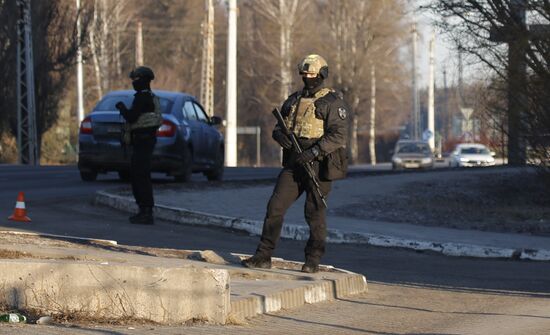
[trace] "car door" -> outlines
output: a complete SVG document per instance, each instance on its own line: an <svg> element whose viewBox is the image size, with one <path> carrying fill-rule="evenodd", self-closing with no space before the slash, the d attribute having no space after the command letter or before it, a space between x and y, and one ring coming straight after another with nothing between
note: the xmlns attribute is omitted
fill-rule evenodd
<svg viewBox="0 0 550 335"><path fill-rule="evenodd" d="M203 141L205 148L204 155L205 153L205 161L209 164L214 164L216 161L216 156L218 152L217 143L218 138L219 138L217 130L210 124L208 117L202 108L198 103L194 102L193 104L202 128Z"/></svg>
<svg viewBox="0 0 550 335"><path fill-rule="evenodd" d="M205 149L203 137L203 131L202 122L199 120L192 101L188 100L184 101L182 109L185 119L189 126L191 135L190 134L193 151L194 163L205 164L205 154L204 156Z"/></svg>

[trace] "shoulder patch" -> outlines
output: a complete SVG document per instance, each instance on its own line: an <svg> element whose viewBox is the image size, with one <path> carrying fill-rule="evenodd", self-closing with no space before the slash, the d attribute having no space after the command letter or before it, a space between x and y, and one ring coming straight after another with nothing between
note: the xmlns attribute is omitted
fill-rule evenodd
<svg viewBox="0 0 550 335"><path fill-rule="evenodd" d="M338 114L341 119L344 120L347 118L347 110L343 107L339 107L338 110Z"/></svg>

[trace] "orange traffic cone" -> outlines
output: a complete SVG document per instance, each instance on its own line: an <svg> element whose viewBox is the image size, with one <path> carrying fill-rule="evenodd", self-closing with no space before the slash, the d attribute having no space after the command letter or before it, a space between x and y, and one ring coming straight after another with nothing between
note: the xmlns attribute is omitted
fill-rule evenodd
<svg viewBox="0 0 550 335"><path fill-rule="evenodd" d="M13 215L11 215L8 219L10 220L22 222L29 222L32 220L27 216L26 215L26 211L24 199L24 194L23 192L19 192L16 204Z"/></svg>

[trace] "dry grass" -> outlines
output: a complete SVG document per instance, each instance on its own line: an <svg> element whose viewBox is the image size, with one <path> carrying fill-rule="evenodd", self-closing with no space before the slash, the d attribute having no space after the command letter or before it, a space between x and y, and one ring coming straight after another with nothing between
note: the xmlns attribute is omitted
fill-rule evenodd
<svg viewBox="0 0 550 335"><path fill-rule="evenodd" d="M29 253L12 250L0 249L0 259L14 259L27 258L31 258L35 257L33 255Z"/></svg>
<svg viewBox="0 0 550 335"><path fill-rule="evenodd" d="M87 314L75 312L69 313L60 313L52 316L52 317L56 323L68 324L91 325L154 325L158 325L158 323L151 320L129 316L114 318L98 317Z"/></svg>
<svg viewBox="0 0 550 335"><path fill-rule="evenodd" d="M236 313L231 312L228 316L226 321L226 325L240 326L244 326L248 325L248 323L246 319L240 315Z"/></svg>
<svg viewBox="0 0 550 335"><path fill-rule="evenodd" d="M57 257L51 256L45 256L35 255L31 253L27 252L23 252L15 250L0 249L0 259L20 259L25 258L30 259L28 258L35 259L50 259L61 260L78 261L83 259L73 256L61 256ZM85 260L90 260L89 258Z"/></svg>
<svg viewBox="0 0 550 335"><path fill-rule="evenodd" d="M0 134L0 163L17 163L17 149L16 142L16 138L6 133Z"/></svg>

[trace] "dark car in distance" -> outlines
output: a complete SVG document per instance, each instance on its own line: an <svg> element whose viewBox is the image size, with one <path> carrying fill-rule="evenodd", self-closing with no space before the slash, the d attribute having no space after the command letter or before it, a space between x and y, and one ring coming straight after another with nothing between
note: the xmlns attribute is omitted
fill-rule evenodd
<svg viewBox="0 0 550 335"><path fill-rule="evenodd" d="M157 131L157 141L153 154L151 171L165 173L179 181L189 181L193 172L201 172L210 180L222 180L224 168L224 137L217 128L222 122L221 118L215 116L209 117L194 97L184 93L154 90L154 94L159 97L163 118L162 124ZM81 123L79 138L78 168L83 181L94 181L99 173L105 173L111 171L117 171L121 179L129 179L130 158L132 147L122 145L122 132L125 121L114 105L119 101L123 101L126 106L131 107L135 91L111 91L99 101L92 111Z"/></svg>

